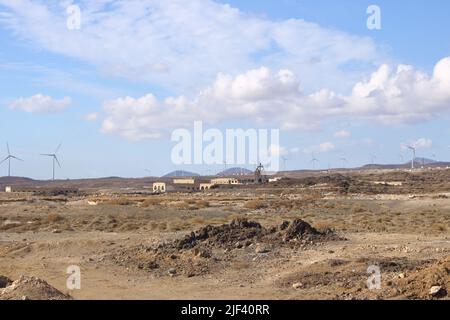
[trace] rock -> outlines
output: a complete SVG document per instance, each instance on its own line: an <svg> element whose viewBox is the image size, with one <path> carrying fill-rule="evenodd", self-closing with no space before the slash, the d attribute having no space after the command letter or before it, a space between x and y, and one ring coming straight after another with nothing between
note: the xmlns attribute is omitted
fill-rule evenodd
<svg viewBox="0 0 450 320"><path fill-rule="evenodd" d="M434 286L430 288L430 290L429 294L434 297L441 297L446 295L446 290L441 286Z"/></svg>
<svg viewBox="0 0 450 320"><path fill-rule="evenodd" d="M53 228L52 233L57 234L61 233L62 231L58 229L54 229Z"/></svg>
<svg viewBox="0 0 450 320"><path fill-rule="evenodd" d="M4 276L1 276L0 274L0 288L5 288L10 285L12 284L12 280L11 280L8 278Z"/></svg>
<svg viewBox="0 0 450 320"><path fill-rule="evenodd" d="M266 246L262 245L258 245L255 250L255 253L260 254L267 253L271 251L271 249Z"/></svg>
<svg viewBox="0 0 450 320"><path fill-rule="evenodd" d="M175 268L171 268L167 271L170 276L172 276L176 275L177 272Z"/></svg>
<svg viewBox="0 0 450 320"><path fill-rule="evenodd" d="M404 273L400 273L398 276L398 278L403 279L405 278L405 274Z"/></svg>
<svg viewBox="0 0 450 320"><path fill-rule="evenodd" d="M295 283L291 286L295 289L299 289L303 287L303 284L299 282L297 283Z"/></svg>

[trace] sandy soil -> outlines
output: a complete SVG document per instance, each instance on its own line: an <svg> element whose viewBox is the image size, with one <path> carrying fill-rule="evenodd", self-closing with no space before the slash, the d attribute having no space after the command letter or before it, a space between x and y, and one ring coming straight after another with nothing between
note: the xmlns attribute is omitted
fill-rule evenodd
<svg viewBox="0 0 450 320"><path fill-rule="evenodd" d="M383 197L383 194L341 193L330 190L312 190L303 186L290 186L288 190L282 186L278 188L219 190L207 193L148 196L140 194L126 196L110 191L99 196L91 193L63 197L27 194L0 194L0 275L15 281L24 275L40 278L63 293L77 299L387 299L449 299L450 279L450 200L435 193L418 193L414 196ZM246 243L216 243L208 240L201 244L211 250L207 255L193 248L167 252L164 248L194 231L208 225L220 226L237 218L243 218L260 223L265 229L278 228L282 222L303 219L321 232L330 229L346 240L300 241L283 242L252 238ZM81 290L68 290L66 268L75 264L81 268ZM380 266L381 289L369 290L367 286L367 268L372 265ZM148 267L155 247L159 255L158 267ZM12 296L2 298L30 298L25 289ZM430 294L430 288L440 286L440 293ZM191 266L194 273L186 272Z"/></svg>

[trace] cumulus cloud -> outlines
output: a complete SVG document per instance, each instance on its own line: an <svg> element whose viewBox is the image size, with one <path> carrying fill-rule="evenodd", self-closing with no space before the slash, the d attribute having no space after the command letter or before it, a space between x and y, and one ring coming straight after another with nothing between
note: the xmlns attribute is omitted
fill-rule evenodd
<svg viewBox="0 0 450 320"><path fill-rule="evenodd" d="M335 145L333 143L329 142L325 142L318 145L309 147L304 149L304 152L308 154L326 153L327 152L332 151L335 149Z"/></svg>
<svg viewBox="0 0 450 320"><path fill-rule="evenodd" d="M66 26L67 15L65 9L72 1L23 0L19 1L0 0L0 23L12 30L17 35L48 51L83 60L98 67L104 74L154 82L173 88L198 89L211 82L219 72L241 73L264 64L274 69L282 69L289 65L297 73L309 79L307 85L313 87L321 85L346 86L385 56L370 38L357 36L299 19L275 20L246 13L229 5L210 0L176 0L166 1L144 0L103 0L97 1L83 0L75 1L81 10L81 30L69 30ZM360 68L347 68L349 64ZM194 73L196 81L191 81Z"/></svg>
<svg viewBox="0 0 450 320"><path fill-rule="evenodd" d="M117 133L131 139L153 138L160 137L167 130L180 127L191 126L194 121L201 120L209 124L233 120L246 120L258 125L275 126L286 130L318 128L326 120L341 117L375 120L385 124L400 123L409 123L413 121L425 121L438 115L450 112L450 66L450 58L446 58L437 63L431 76L408 66L400 65L396 69L383 64L368 80L357 82L349 95L340 94L325 88L307 95L302 89L300 80L293 71L284 69L276 71L263 67L234 76L220 73L215 80L190 99L184 96L172 97L160 100L151 94L138 98L128 97L105 102L103 108L106 115L102 128L104 132ZM347 132L341 131L337 136L346 136Z"/></svg>
<svg viewBox="0 0 450 320"><path fill-rule="evenodd" d="M61 111L70 105L72 99L68 97L58 100L57 100L49 96L38 94L33 96L24 98L25 97L21 97L10 103L9 108L12 109L18 109L30 113L49 113Z"/></svg>
<svg viewBox="0 0 450 320"><path fill-rule="evenodd" d="M85 115L84 118L84 120L89 121L96 121L98 119L99 115L97 112L93 112L95 113L90 113Z"/></svg>
<svg viewBox="0 0 450 320"><path fill-rule="evenodd" d="M400 146L404 150L409 148L407 147L412 147L418 149L427 149L432 147L433 143L431 139L423 138L421 138L415 141L412 141L408 143L404 143Z"/></svg>
<svg viewBox="0 0 450 320"><path fill-rule="evenodd" d="M346 138L351 136L351 133L349 131L345 130L341 130L334 133L335 138L336 137L339 138Z"/></svg>

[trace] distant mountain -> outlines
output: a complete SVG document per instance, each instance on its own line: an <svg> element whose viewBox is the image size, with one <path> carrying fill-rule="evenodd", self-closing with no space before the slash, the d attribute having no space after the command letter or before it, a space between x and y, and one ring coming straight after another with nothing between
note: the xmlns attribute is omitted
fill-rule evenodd
<svg viewBox="0 0 450 320"><path fill-rule="evenodd" d="M37 182L33 179L21 177L0 177L0 188L2 189L6 186L28 186L32 185Z"/></svg>
<svg viewBox="0 0 450 320"><path fill-rule="evenodd" d="M236 167L234 168L227 169L217 174L219 176L235 176L246 175L250 175L254 173L253 171L243 168Z"/></svg>
<svg viewBox="0 0 450 320"><path fill-rule="evenodd" d="M422 165L428 165L437 163L437 161L426 158L424 158L416 157L414 161L416 163ZM411 162L408 162L408 164L411 164Z"/></svg>
<svg viewBox="0 0 450 320"><path fill-rule="evenodd" d="M196 177L200 176L199 174L191 172L181 170L177 170L169 173L163 176L163 178L167 178L182 177Z"/></svg>
<svg viewBox="0 0 450 320"><path fill-rule="evenodd" d="M359 168L360 169L368 170L373 169L406 169L411 168L411 161L401 164L371 164L365 165ZM450 166L450 162L445 162L437 161L430 159L426 158L416 157L414 160L414 166L417 168L424 166L427 167L445 167Z"/></svg>

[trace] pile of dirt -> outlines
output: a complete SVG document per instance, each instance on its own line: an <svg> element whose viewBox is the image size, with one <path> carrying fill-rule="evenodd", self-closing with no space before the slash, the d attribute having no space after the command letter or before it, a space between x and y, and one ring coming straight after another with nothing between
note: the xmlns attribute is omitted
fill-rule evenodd
<svg viewBox="0 0 450 320"><path fill-rule="evenodd" d="M406 296L409 299L450 299L450 257L448 257L426 266L406 275L403 279L397 279L394 283L394 287L399 288L402 294ZM432 287L441 288L434 293L432 293Z"/></svg>
<svg viewBox="0 0 450 320"><path fill-rule="evenodd" d="M12 284L12 280L11 280L5 276L0 275L0 289L5 288L10 285Z"/></svg>
<svg viewBox="0 0 450 320"><path fill-rule="evenodd" d="M304 247L326 241L345 240L330 230L323 232L317 230L303 220L285 221L278 227L265 228L258 223L244 219L235 219L231 223L218 226L207 226L200 229L172 242L160 244L156 247L147 247L143 245L132 248L120 249L108 257L115 263L128 268L133 267L143 270L151 271L157 275L168 275L172 276L183 274L190 277L204 274L216 270L223 269L244 256L250 260L261 254L268 254L282 247Z"/></svg>
<svg viewBox="0 0 450 320"><path fill-rule="evenodd" d="M179 250L186 249L192 249L202 242L206 242L211 245L219 247L232 246L239 242L244 242L248 240L258 239L268 232L258 223L249 221L245 219L237 219L228 224L222 225L216 227L209 225L201 229L186 236L181 240L175 241L175 245Z"/></svg>
<svg viewBox="0 0 450 320"><path fill-rule="evenodd" d="M5 278L7 280L9 280L4 288L0 290L0 300L69 300L73 299L70 296L63 293L58 290L50 285L45 281L35 277L21 276L19 279L11 283L9 279ZM1 280L4 277L0 277Z"/></svg>
<svg viewBox="0 0 450 320"><path fill-rule="evenodd" d="M269 243L273 244L301 242L317 242L337 240L344 240L331 230L320 232L305 221L298 219L291 222L285 221L278 227L268 228L262 227L259 223L246 220L247 219L237 219L228 224L217 226L207 226L186 236L184 239L175 241L175 245L179 250L186 249L191 249L200 245L231 249L258 243Z"/></svg>

